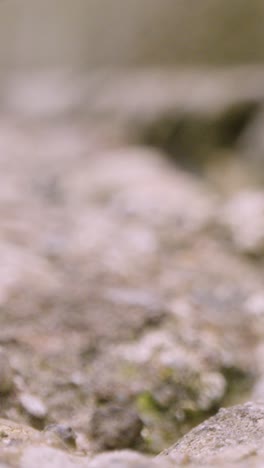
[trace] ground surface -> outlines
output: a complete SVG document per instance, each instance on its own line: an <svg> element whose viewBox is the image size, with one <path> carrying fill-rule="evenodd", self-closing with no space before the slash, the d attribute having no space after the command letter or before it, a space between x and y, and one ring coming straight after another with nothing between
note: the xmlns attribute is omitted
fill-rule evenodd
<svg viewBox="0 0 264 468"><path fill-rule="evenodd" d="M126 101L124 84L118 114L106 92L99 106L91 105L92 116L75 114L66 104L52 111L40 103L38 109L26 104L19 93L9 104L0 121L0 384L0 432L3 466L36 466L39 446L45 452L43 460L54 460L54 466L110 466L110 459L89 460L96 454L111 449L133 449L144 453L157 454L221 407L264 396L263 379L264 296L263 292L264 198L258 168L262 164L259 160L250 166L238 143L231 138L228 149L217 146L218 138L210 138L206 145L206 158L201 158L202 147L188 146L189 128L199 143L211 120L219 133L230 107L230 85L219 112L219 96L197 113L197 105L185 115L180 147L176 146L179 129L164 134L169 98L161 94L153 109L145 99L142 109L131 106L131 93L139 93L140 86L133 87L129 82ZM124 451L124 461L112 466L152 466L150 461L133 461L136 454ZM237 95L236 109L248 118L248 104ZM261 99L261 90L246 97L250 104ZM249 142L252 131L250 124L240 141ZM151 137L161 126L162 130L157 139ZM214 156L214 163L207 164L209 154ZM183 106L175 98L181 116ZM261 114L253 115L258 124ZM183 164L186 152L189 164Z"/></svg>

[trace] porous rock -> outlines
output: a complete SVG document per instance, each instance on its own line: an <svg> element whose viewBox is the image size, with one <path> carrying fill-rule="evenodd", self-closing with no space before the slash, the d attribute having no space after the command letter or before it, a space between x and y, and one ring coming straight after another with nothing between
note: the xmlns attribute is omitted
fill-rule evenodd
<svg viewBox="0 0 264 468"><path fill-rule="evenodd" d="M256 466L249 463L254 461L256 456L264 462L263 442L264 438L264 402L255 403L249 402L244 404L228 408L223 408L215 415L193 429L171 447L163 452L160 456L167 456L176 463L182 459L199 465L197 466L206 466L211 463L227 466L233 462L242 463L237 466L243 466L243 460L248 459L248 466Z"/></svg>

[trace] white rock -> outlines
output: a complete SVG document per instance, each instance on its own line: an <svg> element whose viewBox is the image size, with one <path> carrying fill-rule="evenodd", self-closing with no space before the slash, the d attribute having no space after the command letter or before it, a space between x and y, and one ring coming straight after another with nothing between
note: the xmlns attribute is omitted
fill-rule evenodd
<svg viewBox="0 0 264 468"><path fill-rule="evenodd" d="M234 196L226 205L220 217L220 222L228 229L234 244L237 249L242 252L256 255L263 254L264 250L264 192L258 191L251 191L243 191Z"/></svg>
<svg viewBox="0 0 264 468"><path fill-rule="evenodd" d="M44 403L38 397L28 393L23 393L21 394L20 394L19 398L21 405L26 412L30 415L37 418L42 419L47 415L47 409Z"/></svg>
<svg viewBox="0 0 264 468"><path fill-rule="evenodd" d="M92 462L88 466L91 468L150 468L154 468L160 466L156 464L156 462L147 457L132 451L133 450L122 450L118 451L103 453L95 457ZM165 468L168 466L165 460L164 467Z"/></svg>
<svg viewBox="0 0 264 468"><path fill-rule="evenodd" d="M73 457L68 454L56 449L48 447L40 446L32 446L24 449L23 453L20 460L19 468L75 468L89 466L88 463L84 465L84 460L79 457Z"/></svg>

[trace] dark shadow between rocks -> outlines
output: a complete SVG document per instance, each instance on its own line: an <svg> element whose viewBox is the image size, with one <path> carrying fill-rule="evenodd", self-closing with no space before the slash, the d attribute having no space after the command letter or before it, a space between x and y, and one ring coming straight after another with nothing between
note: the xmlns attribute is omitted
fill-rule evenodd
<svg viewBox="0 0 264 468"><path fill-rule="evenodd" d="M169 112L159 116L136 130L140 142L148 146L160 149L168 156L169 160L187 170L198 174L202 174L207 164L215 154L222 150L231 150L235 148L238 141L245 130L257 113L261 104L254 101L245 101L238 103L232 104L220 112L212 113L208 112L204 113L192 111L183 113Z"/></svg>

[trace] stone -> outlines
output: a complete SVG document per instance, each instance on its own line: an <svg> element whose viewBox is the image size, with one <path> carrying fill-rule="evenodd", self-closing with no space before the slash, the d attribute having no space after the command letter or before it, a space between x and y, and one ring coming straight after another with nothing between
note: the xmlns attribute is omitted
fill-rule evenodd
<svg viewBox="0 0 264 468"><path fill-rule="evenodd" d="M65 468L84 467L88 466L88 459L84 456L81 457L74 453L74 450L69 452L67 445L60 440L59 444L57 440L47 437L47 433L36 430L29 426L3 419L0 419L0 445L1 451L0 458L0 462L7 463L7 466L26 468L38 466L40 468L52 467L57 468L63 467Z"/></svg>
<svg viewBox="0 0 264 468"><path fill-rule="evenodd" d="M159 462L146 456L130 450L120 450L122 451L117 451L102 453L94 458L89 465L89 468L151 468L160 467ZM165 461L163 467L166 468L172 466L170 463Z"/></svg>
<svg viewBox="0 0 264 468"><path fill-rule="evenodd" d="M241 253L255 255L262 255L264 251L264 192L253 190L244 190L234 195L226 204L220 216L220 224L225 226L231 238L235 248Z"/></svg>
<svg viewBox="0 0 264 468"><path fill-rule="evenodd" d="M44 419L46 416L48 411L46 406L39 397L36 396L28 393L21 393L19 396L19 400L23 409L31 416L38 419Z"/></svg>
<svg viewBox="0 0 264 468"><path fill-rule="evenodd" d="M19 468L80 468L90 467L89 466L82 457L77 457L71 456L64 452L54 448L42 446L29 446L24 449L22 454L20 458Z"/></svg>
<svg viewBox="0 0 264 468"><path fill-rule="evenodd" d="M21 442L27 442L27 441L31 442L39 440L41 436L39 431L36 430L29 426L28 426L8 420L1 418L0 421L0 442L6 444L7 441L14 442L20 441Z"/></svg>
<svg viewBox="0 0 264 468"><path fill-rule="evenodd" d="M228 463L236 462L239 466L243 466L243 460L247 458L247 466L251 466L250 461L254 462L255 456L264 461L263 441L264 435L264 402L249 402L244 404L228 408L221 408L218 413L193 429L171 447L163 452L160 457L166 456L176 463L182 457L186 457L190 463L194 463L200 466L219 463L222 466L228 466Z"/></svg>
<svg viewBox="0 0 264 468"><path fill-rule="evenodd" d="M102 450L107 449L117 449L133 447L138 444L141 438L141 432L143 425L136 411L128 406L115 405L111 403L102 406L95 409L90 422L89 433L98 448Z"/></svg>
<svg viewBox="0 0 264 468"><path fill-rule="evenodd" d="M44 428L44 432L48 439L51 434L56 436L67 446L71 448L76 448L76 435L72 428L69 426L62 424L50 424Z"/></svg>

